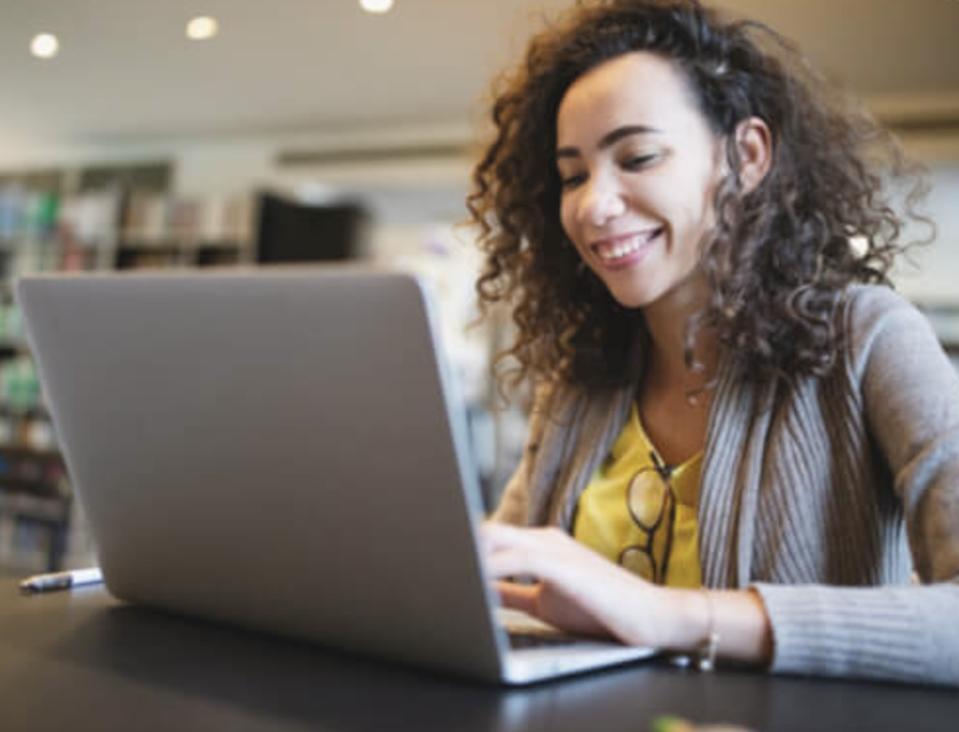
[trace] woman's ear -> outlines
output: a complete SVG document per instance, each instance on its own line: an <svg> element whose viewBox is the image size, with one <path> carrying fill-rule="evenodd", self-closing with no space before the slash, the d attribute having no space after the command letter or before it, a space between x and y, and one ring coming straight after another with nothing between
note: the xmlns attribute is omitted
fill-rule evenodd
<svg viewBox="0 0 959 732"><path fill-rule="evenodd" d="M740 179L744 193L750 193L759 185L768 172L772 161L772 136L768 126L765 121L758 117L753 116L739 122L735 131L737 150L740 160Z"/></svg>

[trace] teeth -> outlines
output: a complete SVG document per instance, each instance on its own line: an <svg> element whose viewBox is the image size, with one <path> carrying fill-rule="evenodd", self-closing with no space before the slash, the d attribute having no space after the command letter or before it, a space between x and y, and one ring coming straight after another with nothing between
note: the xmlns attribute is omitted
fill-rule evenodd
<svg viewBox="0 0 959 732"><path fill-rule="evenodd" d="M602 248L598 250L599 257L605 261L609 261L627 256L637 251L657 234L658 230L642 237L636 236L625 242L621 242L611 246Z"/></svg>

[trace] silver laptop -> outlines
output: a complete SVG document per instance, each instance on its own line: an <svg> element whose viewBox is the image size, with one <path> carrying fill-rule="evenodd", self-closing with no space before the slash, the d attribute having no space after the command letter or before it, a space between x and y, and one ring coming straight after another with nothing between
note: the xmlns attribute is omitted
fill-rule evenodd
<svg viewBox="0 0 959 732"><path fill-rule="evenodd" d="M437 341L437 329L423 284L411 275L332 267L312 269L201 273L63 275L25 277L16 284L31 344L74 488L88 518L109 592L124 600L493 681L524 683L649 656L651 650L594 642L523 641L517 649L499 623L496 598L484 576L475 534L483 510L469 455L464 416Z"/></svg>

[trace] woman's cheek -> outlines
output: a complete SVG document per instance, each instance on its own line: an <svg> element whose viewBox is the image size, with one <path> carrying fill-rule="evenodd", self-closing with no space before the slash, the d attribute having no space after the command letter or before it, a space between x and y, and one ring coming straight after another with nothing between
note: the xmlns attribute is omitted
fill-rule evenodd
<svg viewBox="0 0 959 732"><path fill-rule="evenodd" d="M560 222L563 230L568 239L574 242L574 233L572 229L572 211L568 196L564 196L561 202L560 209Z"/></svg>

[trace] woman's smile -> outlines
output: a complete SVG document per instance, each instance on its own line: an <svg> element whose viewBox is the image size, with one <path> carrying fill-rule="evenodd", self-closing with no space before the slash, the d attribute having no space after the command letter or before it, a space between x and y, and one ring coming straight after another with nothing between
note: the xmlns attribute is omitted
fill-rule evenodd
<svg viewBox="0 0 959 732"><path fill-rule="evenodd" d="M659 241L664 227L631 232L599 239L592 242L590 248L606 268L616 270L635 266L645 259L647 255Z"/></svg>

